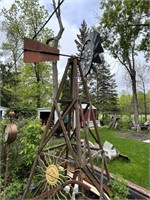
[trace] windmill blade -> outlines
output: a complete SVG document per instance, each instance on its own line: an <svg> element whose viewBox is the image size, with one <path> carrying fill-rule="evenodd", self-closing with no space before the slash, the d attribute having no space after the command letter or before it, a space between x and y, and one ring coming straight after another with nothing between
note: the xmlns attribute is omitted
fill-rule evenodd
<svg viewBox="0 0 150 200"><path fill-rule="evenodd" d="M59 50L56 48L50 47L49 45L43 44L39 42L32 39L30 39L26 37L24 39L24 62L27 63L37 62L48 61L58 61L59 59Z"/></svg>

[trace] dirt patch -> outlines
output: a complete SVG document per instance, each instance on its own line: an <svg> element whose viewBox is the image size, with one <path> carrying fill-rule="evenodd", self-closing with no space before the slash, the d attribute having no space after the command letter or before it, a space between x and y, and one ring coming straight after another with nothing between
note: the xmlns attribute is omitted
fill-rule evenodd
<svg viewBox="0 0 150 200"><path fill-rule="evenodd" d="M150 138L150 134L140 133L119 133L121 132L117 133L117 135L121 137L135 139L140 141L149 140Z"/></svg>

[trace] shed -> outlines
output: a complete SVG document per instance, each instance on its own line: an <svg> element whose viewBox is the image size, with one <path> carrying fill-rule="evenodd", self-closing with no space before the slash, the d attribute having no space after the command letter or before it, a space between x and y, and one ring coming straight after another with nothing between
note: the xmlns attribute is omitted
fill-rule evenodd
<svg viewBox="0 0 150 200"><path fill-rule="evenodd" d="M44 125L46 124L51 111L51 109L49 108L38 108L38 116L41 120L42 124ZM90 108L86 109L87 104L85 103L86 104L82 104L83 114L84 112L84 118L87 123L88 119L88 116L89 118L89 120L91 123L93 119L92 114L90 114L90 117L88 115L89 113L89 109ZM94 113L95 119L97 118L97 111L96 107L92 105L92 109ZM57 113L55 112L53 117L53 121L56 122L58 119ZM75 111L74 113L74 119L73 126L74 128L76 122ZM83 125L81 121L81 126Z"/></svg>
<svg viewBox="0 0 150 200"><path fill-rule="evenodd" d="M93 117L91 112L89 116L89 106L87 110L86 108L87 104L82 104L83 114L84 112L84 118L85 122L89 121L89 126L92 126L93 128ZM97 111L96 107L92 105L92 109L95 117L96 120L97 118ZM81 127L83 127L83 122L81 122Z"/></svg>
<svg viewBox="0 0 150 200"><path fill-rule="evenodd" d="M42 124L46 124L47 122L47 120L50 114L51 110L52 109L46 108L38 108L38 115L39 119L41 119Z"/></svg>
<svg viewBox="0 0 150 200"><path fill-rule="evenodd" d="M8 108L3 106L0 106L0 119L1 121L4 117L6 113Z"/></svg>
<svg viewBox="0 0 150 200"><path fill-rule="evenodd" d="M89 118L89 120L92 121L93 119L91 112L89 117L88 114L89 116L89 106L87 110L86 109L87 104L82 104L82 108L84 113L84 117L85 121L88 121L88 116ZM97 111L96 107L92 105L92 109L94 113L95 119L97 118Z"/></svg>
<svg viewBox="0 0 150 200"><path fill-rule="evenodd" d="M45 125L47 122L49 116L51 112L51 109L49 108L38 108L37 112L38 111L38 113L37 113L39 118L41 119L42 125ZM58 118L57 115L56 116L56 112L53 117L53 122L55 118L55 122ZM53 124L50 125L53 126Z"/></svg>

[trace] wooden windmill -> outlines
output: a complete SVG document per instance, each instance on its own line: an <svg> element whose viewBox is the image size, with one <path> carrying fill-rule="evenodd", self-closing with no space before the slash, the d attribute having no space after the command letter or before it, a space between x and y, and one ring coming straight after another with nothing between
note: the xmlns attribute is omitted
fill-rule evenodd
<svg viewBox="0 0 150 200"><path fill-rule="evenodd" d="M102 52L101 39L94 31L94 35L90 34L84 46L83 53L80 59L75 56L71 56L68 60L61 82L59 86L57 94L53 102L53 105L38 149L31 171L23 198L26 198L34 176L36 174L37 168L41 169L43 168L46 185L45 189L39 195L40 188L42 187L41 184L34 194L34 199L41 199L54 197L56 194L60 199L67 195L69 199L73 194L75 184L79 185L78 193L79 192L85 195L85 190L89 190L90 188L86 181L88 180L98 193L99 193L100 199L106 198L108 192L103 183L103 171L105 171L109 180L109 175L100 137L100 135L93 110L92 109L92 105L86 83L85 76L90 72L92 61L99 62L97 54ZM24 62L56 61L59 59L59 50L40 43L27 38L25 38L24 53ZM102 158L101 167L102 169L101 178L96 176L94 170L93 159L91 152L92 150L89 144L89 134L92 135L94 140L97 145L97 149ZM84 118L84 113L88 110L92 118L94 129L91 130ZM62 98L62 93L65 87L66 81L69 76L69 92L67 100ZM85 102L82 101L79 97L79 76L80 76L85 96ZM58 145L55 134L61 126L63 136ZM56 111L58 118L51 129L50 126L53 120L53 116ZM68 119L68 127L65 126L64 119L67 115ZM69 191L64 193L64 188L71 184ZM82 103L87 103L86 104L86 108L83 112ZM64 169L65 175L60 173L60 169ZM83 126L82 133L81 132L81 121ZM95 46L92 41L97 41ZM80 142L84 140L84 143ZM98 48L100 52L97 51ZM90 59L90 64L88 64Z"/></svg>

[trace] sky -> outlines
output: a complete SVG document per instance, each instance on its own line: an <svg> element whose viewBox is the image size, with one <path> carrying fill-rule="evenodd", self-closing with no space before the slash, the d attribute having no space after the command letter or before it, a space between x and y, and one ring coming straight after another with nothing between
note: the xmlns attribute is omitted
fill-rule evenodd
<svg viewBox="0 0 150 200"><path fill-rule="evenodd" d="M75 55L76 55L77 51L76 45L74 41L76 38L77 40L77 35L79 32L79 27L80 27L83 20L85 20L88 26L89 27L94 26L96 23L96 17L95 10L98 10L99 4L99 0L65 0L61 6L61 14L63 25L65 29L63 33L62 37L60 41L60 52L64 54ZM60 57L60 61L58 63L59 75L61 75L66 65L67 61L68 58L62 57ZM58 26L56 17L54 16L50 21L47 26L51 27L54 31L56 34L58 30ZM49 1L47 0L40 0L42 4L45 4L48 11L50 8ZM47 2L47 4L44 3Z"/></svg>
<svg viewBox="0 0 150 200"><path fill-rule="evenodd" d="M76 45L74 41L77 37L76 35L79 33L79 29L81 24L84 19L89 27L96 25L97 21L97 16L100 16L99 9L100 0L65 0L61 6L61 13L63 24L63 25L65 29L60 42L60 53L64 54L75 55L77 52ZM118 86L117 90L119 94L122 90L127 90L127 88L125 84L124 77L123 79L125 73L119 65L117 61L112 58L104 48L104 56L107 62L110 64L111 68L111 72L116 74L115 76L116 82ZM61 79L64 70L67 63L68 58L67 57L63 57L61 56L59 61L58 62L58 67L59 79ZM47 25L50 28L57 34L58 29L59 27L57 23L57 19L54 15ZM51 4L51 0L39 0L40 4L44 5L49 12L49 14L51 14L53 10ZM0 8L4 7L9 8L9 6L15 1L11 0L1 0L0 3Z"/></svg>
<svg viewBox="0 0 150 200"><path fill-rule="evenodd" d="M60 42L60 48L61 46L60 52L64 54L75 55L77 52L76 44L75 44L74 40L77 39L77 34L79 33L79 29L83 20L85 20L89 28L90 27L95 26L97 23L97 17L100 16L100 9L99 11L100 0L65 0L61 6L61 15L63 23L65 29ZM130 88L127 88L126 83L125 76L125 72L120 66L117 61L112 58L104 48L104 56L107 61L110 65L112 74L115 74L115 77L117 85L117 90L119 94L120 92L121 94L122 90L129 90L130 93ZM62 57L60 57L60 59L58 63L58 67L59 79L60 79L63 73L65 67L67 63L68 58ZM58 29L57 22L56 24L57 20L54 16L48 25L57 33ZM45 5L47 10L51 11L51 7L49 3L49 0L40 0L41 4Z"/></svg>

